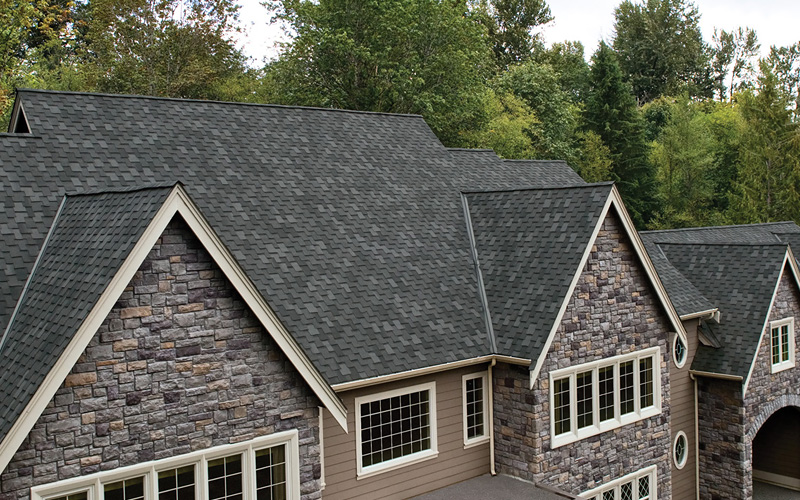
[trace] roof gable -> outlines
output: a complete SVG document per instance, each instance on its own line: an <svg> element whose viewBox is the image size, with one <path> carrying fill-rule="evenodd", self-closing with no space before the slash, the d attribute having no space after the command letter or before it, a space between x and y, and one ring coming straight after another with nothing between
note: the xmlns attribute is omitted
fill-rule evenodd
<svg viewBox="0 0 800 500"><path fill-rule="evenodd" d="M6 465L85 348L173 216L180 214L262 324L340 425L346 429L346 411L341 402L291 337L179 184L173 188L158 188L118 193L106 193L66 198L62 204L3 339L2 357L7 366L0 373L0 471Z"/></svg>

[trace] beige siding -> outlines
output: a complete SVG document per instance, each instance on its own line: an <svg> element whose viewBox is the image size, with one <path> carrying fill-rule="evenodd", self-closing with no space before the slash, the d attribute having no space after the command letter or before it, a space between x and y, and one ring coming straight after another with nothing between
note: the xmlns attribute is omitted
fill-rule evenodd
<svg viewBox="0 0 800 500"><path fill-rule="evenodd" d="M486 364L345 392L341 394L348 411L348 422L349 434L344 433L328 412L325 412L323 442L325 469L325 488L323 492L323 500L403 499L415 496L489 472L490 453L488 442L464 450L462 411L462 375L486 371ZM356 449L355 398L429 382L436 381L437 430L438 434L438 457L361 479L356 479Z"/></svg>
<svg viewBox="0 0 800 500"><path fill-rule="evenodd" d="M698 320L694 319L684 322L684 326L687 332L688 349L686 362L682 368L677 368L672 359L672 355L670 351L670 378L671 390L670 413L671 441L673 445L675 437L679 431L683 431L687 436L688 446L688 458L685 466L680 470L675 467L671 451L670 455L672 462L672 484L674 500L691 500L696 499L696 446L694 392L694 381L690 379L689 371L699 343L697 334Z"/></svg>

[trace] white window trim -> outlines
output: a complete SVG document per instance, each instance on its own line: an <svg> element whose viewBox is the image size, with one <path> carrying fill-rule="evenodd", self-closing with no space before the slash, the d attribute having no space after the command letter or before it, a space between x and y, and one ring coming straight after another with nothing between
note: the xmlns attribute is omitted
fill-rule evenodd
<svg viewBox="0 0 800 500"><path fill-rule="evenodd" d="M635 480L636 494L636 498L638 498L638 479L646 475L650 475L650 500L657 500L657 468L655 464L637 471L580 494L579 497L588 499L599 495L603 492L613 488L617 488L623 484L630 481Z"/></svg>
<svg viewBox="0 0 800 500"><path fill-rule="evenodd" d="M790 317L770 322L768 335L769 339L769 349L768 351L771 373L776 373L795 367L795 347L794 317ZM777 363L772 363L772 330L788 324L789 328L789 343L788 347L789 353L789 360ZM780 341L780 331L779 333L779 343Z"/></svg>
<svg viewBox="0 0 800 500"><path fill-rule="evenodd" d="M361 479L407 466L416 463L438 457L437 429L438 421L436 407L436 381L355 398L356 450L357 479ZM362 468L361 409L362 404L421 391L429 391L429 411L431 448L394 459Z"/></svg>
<svg viewBox="0 0 800 500"><path fill-rule="evenodd" d="M688 460L689 448L688 438L684 431L679 431L676 436L673 442L672 450L673 460L676 468L680 470L684 468ZM684 457L680 461L677 455L676 448L678 441L682 437L686 444L684 452Z"/></svg>
<svg viewBox="0 0 800 500"><path fill-rule="evenodd" d="M688 358L688 344L685 338L682 337L679 333L675 333L673 337L672 346L672 358L674 363L677 368L683 368ZM676 347L679 340L683 343L684 347L684 356L682 360L678 360L676 352Z"/></svg>
<svg viewBox="0 0 800 500"><path fill-rule="evenodd" d="M555 448L571 443L660 414L662 410L661 391L661 352L659 346L647 349L562 369L551 372L549 376L550 428L551 448ZM577 429L577 402L576 375L587 371L593 371L593 414L594 424L581 429ZM598 367L614 366L615 418L603 422L599 421ZM570 377L570 432L555 435L554 381ZM619 415L619 363L634 361L634 412L624 415ZM653 406L641 409L638 360L653 357Z"/></svg>
<svg viewBox="0 0 800 500"><path fill-rule="evenodd" d="M492 424L488 420L489 411L488 408L488 372L483 371L462 376L462 427L463 431L464 449L469 448L490 441L490 436L488 430L488 426ZM483 390L482 405L484 431L483 435L477 436L472 438L468 438L467 423L467 398L466 381L478 378L482 379L482 386Z"/></svg>
<svg viewBox="0 0 800 500"><path fill-rule="evenodd" d="M196 452L125 467L52 483L31 488L31 500L45 500L87 490L87 500L103 500L103 485L105 484L135 477L144 476L145 500L157 500L158 496L156 476L158 472L188 465L195 465L196 495L197 500L206 500L208 496L208 485L206 479L208 461L237 453L243 453L242 469L244 481L243 488L244 498L254 499L256 490L254 460L256 451L280 445L285 445L286 453L286 477L287 499L300 500L299 443L297 429L283 432L257 438L246 442L219 446Z"/></svg>

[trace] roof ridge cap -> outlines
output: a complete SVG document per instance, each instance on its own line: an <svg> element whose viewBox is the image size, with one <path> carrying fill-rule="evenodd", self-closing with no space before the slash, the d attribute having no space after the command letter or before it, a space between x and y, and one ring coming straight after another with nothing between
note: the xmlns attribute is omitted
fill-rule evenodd
<svg viewBox="0 0 800 500"><path fill-rule="evenodd" d="M196 103L247 106L264 108L295 109L318 111L340 112L345 113L388 116L408 117L423 119L422 115L409 113L396 113L345 109L295 105L289 105L269 103L255 103L231 101L195 99L131 94L120 94L87 92L60 90L53 90L26 88L18 88L17 92L25 92L45 94L61 94L94 97L107 97L123 99L134 99Z"/></svg>
<svg viewBox="0 0 800 500"><path fill-rule="evenodd" d="M716 242L682 242L660 241L657 240L653 242L658 246L665 245L703 246L730 246L753 247L785 247L789 245L789 243L777 241L773 242Z"/></svg>
<svg viewBox="0 0 800 500"><path fill-rule="evenodd" d="M88 189L81 191L67 192L63 195L69 198L107 194L124 194L150 190L171 189L178 185L182 185L183 184L179 181L172 182L156 183L151 185L143 186L134 186L126 188L122 187L109 189Z"/></svg>
<svg viewBox="0 0 800 500"><path fill-rule="evenodd" d="M610 187L614 185L614 181L605 181L607 182L572 184L567 184L550 186L536 187L520 187L505 189L472 190L465 190L461 193L466 195L473 194L501 193L529 191L546 191L565 190L579 188L587 189L587 188Z"/></svg>
<svg viewBox="0 0 800 500"><path fill-rule="evenodd" d="M678 228L654 230L639 231L640 234L651 234L690 231L697 231L717 229L737 228L748 227L763 226L787 224L797 224L793 221L777 221L775 222L743 224L709 226L705 226L684 228Z"/></svg>

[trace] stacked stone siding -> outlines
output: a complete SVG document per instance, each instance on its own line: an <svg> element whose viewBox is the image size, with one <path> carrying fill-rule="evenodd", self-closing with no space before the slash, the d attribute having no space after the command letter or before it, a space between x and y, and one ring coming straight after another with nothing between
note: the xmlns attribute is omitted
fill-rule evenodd
<svg viewBox="0 0 800 500"><path fill-rule="evenodd" d="M321 498L318 415L319 401L255 317L182 220L176 217L169 225L11 461L0 478L0 500L28 499L31 487L162 458L172 457L222 444L236 443L290 429L299 431L301 491L305 500Z"/></svg>
<svg viewBox="0 0 800 500"><path fill-rule="evenodd" d="M657 465L659 498L670 498L669 368L669 321L620 222L615 215L609 214L603 225L563 317L533 390L529 390L529 373L500 364L495 371L495 418L497 466L500 472L579 493L651 465ZM661 381L662 411L659 415L553 449L550 445L550 415L549 372L558 369L643 350L652 347L661 348Z"/></svg>

